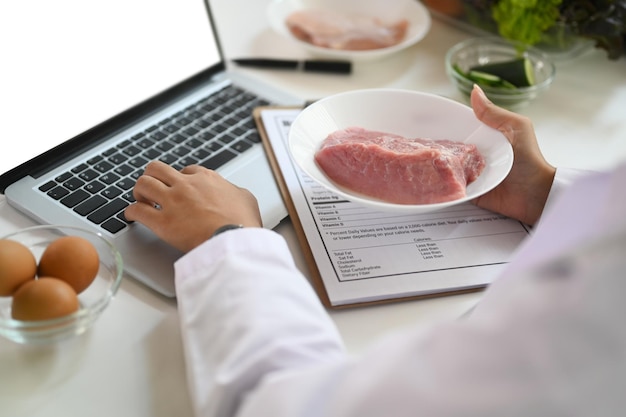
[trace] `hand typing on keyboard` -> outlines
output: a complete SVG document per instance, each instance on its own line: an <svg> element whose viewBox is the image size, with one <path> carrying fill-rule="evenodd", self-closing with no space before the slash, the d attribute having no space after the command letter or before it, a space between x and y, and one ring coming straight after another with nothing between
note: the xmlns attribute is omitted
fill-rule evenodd
<svg viewBox="0 0 626 417"><path fill-rule="evenodd" d="M236 186L226 180L214 171L197 165L190 165L179 171L160 161L154 161L147 165L143 175L139 177L133 191L136 202L126 208L125 215L128 220L142 223L163 240L180 250L187 252L211 237L218 228L227 224L240 224L246 227L263 227L256 199L248 190Z"/></svg>
<svg viewBox="0 0 626 417"><path fill-rule="evenodd" d="M143 172L144 167L149 161L158 160L179 169L189 165L196 165L215 170L251 149L260 142L251 111L256 107L269 103L233 85L228 85L210 95L201 98L184 109L157 121L128 137L122 136L106 150L77 164L69 170L41 184L38 189L49 197L113 234L119 233L127 227L128 221L123 214L126 207L135 201L132 192L136 180Z"/></svg>

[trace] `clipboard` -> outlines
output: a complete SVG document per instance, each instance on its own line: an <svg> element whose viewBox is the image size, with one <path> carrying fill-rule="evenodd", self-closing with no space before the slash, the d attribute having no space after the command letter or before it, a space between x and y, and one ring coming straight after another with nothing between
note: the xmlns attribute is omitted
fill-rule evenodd
<svg viewBox="0 0 626 417"><path fill-rule="evenodd" d="M253 118L256 124L263 146L282 198L293 226L307 266L312 285L323 305L328 308L332 308L328 295L318 268L315 262L311 248L306 238L303 227L293 201L286 185L285 179L278 163L261 116L262 110L279 108L286 109L297 109L297 107L262 106L253 109Z"/></svg>
<svg viewBox="0 0 626 417"><path fill-rule="evenodd" d="M315 259L314 253L305 231L300 215L289 190L285 176L282 170L267 129L263 120L262 112L266 110L299 110L299 107L266 106L254 108L253 116L260 138L280 192L292 223L309 272L311 283L323 305L327 308L334 309L340 309L383 304L394 302L399 302L470 293L481 291L486 287L487 283L464 288L444 289L406 296L400 295L389 297L384 297L374 300L359 301L336 304L332 302L321 272ZM528 233L526 229L520 226L518 230L526 235Z"/></svg>

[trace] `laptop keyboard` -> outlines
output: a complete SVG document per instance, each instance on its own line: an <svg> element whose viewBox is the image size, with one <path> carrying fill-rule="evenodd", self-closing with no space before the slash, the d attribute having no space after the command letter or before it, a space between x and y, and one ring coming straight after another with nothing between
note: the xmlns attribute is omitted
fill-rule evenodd
<svg viewBox="0 0 626 417"><path fill-rule="evenodd" d="M124 209L134 201L132 191L136 181L149 161L160 160L177 169L194 163L215 170L261 141L251 114L255 107L270 104L250 93L231 85L191 105L174 115L151 126L83 163L78 164L73 168L40 186L38 190L111 233L118 233L130 224L123 215Z"/></svg>

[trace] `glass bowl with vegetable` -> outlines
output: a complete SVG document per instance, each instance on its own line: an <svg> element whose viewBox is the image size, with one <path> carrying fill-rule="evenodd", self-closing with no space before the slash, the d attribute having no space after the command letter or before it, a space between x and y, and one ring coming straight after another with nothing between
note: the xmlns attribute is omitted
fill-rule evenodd
<svg viewBox="0 0 626 417"><path fill-rule="evenodd" d="M555 66L546 54L534 48L508 41L498 37L479 37L464 41L452 47L446 54L445 63L447 75L462 93L469 97L474 84L479 84L491 101L501 106L515 108L524 106L537 97L551 85L555 75Z"/></svg>

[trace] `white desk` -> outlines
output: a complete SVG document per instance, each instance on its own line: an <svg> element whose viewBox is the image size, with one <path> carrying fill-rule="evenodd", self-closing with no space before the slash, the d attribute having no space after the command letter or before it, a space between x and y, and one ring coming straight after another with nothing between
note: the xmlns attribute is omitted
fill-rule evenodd
<svg viewBox="0 0 626 417"><path fill-rule="evenodd" d="M47 348L31 348L0 339L0 416L82 416L183 417L192 415L186 385L183 357L175 302L158 295L127 278L109 308L90 331L82 337ZM602 51L593 50L572 61L557 63L557 77L551 89L535 103L521 111L534 121L541 146L548 160L556 165L595 169L605 168L626 157L626 60L608 61ZM428 36L412 48L382 61L356 64L353 76L315 75L291 72L245 70L251 74L289 89L305 100L357 88L386 87L406 88L430 92L462 100L444 74L444 54L448 48L470 35L435 20ZM481 295L476 293L466 295L331 312L351 351L358 353L381 335L405 326L427 327L435 323L456 318L473 305ZM273 33L262 18L267 0L217 0L219 21L229 23L222 28L226 52L231 57L254 56L305 57L305 53L290 42ZM12 210L0 197L0 235L34 223ZM298 264L305 268L291 225L287 221L276 229L287 238ZM241 4L245 4L246 14L241 14Z"/></svg>

